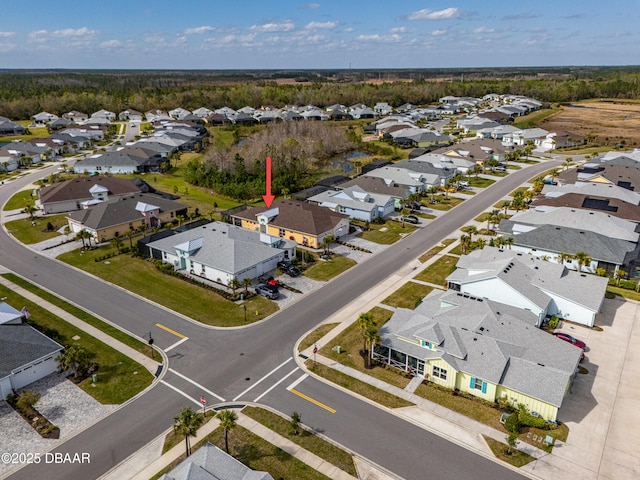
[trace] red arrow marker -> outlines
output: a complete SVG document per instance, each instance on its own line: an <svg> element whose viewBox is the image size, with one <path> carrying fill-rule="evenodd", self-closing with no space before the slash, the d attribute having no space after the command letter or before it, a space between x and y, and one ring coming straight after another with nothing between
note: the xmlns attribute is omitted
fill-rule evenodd
<svg viewBox="0 0 640 480"><path fill-rule="evenodd" d="M275 198L275 196L271 194L271 157L266 157L266 194L262 196L262 197L268 209L271 205Z"/></svg>

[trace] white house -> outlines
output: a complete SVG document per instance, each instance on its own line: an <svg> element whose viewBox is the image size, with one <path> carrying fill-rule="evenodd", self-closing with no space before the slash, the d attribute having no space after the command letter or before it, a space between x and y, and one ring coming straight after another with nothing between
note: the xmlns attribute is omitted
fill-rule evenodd
<svg viewBox="0 0 640 480"><path fill-rule="evenodd" d="M55 359L65 347L52 340L29 325L23 322L23 317L31 315L25 310L19 311L4 302L0 302L0 398L4 399L15 390L22 388L57 371L58 367Z"/></svg>
<svg viewBox="0 0 640 480"><path fill-rule="evenodd" d="M540 326L546 317L555 316L591 327L593 327L596 314L600 311L608 281L605 277L582 274L569 270L563 265L547 261L513 250L503 250L491 247L487 247L462 256L458 262L456 270L447 278L448 288L478 298L484 298L532 312L538 319L536 326Z"/></svg>
<svg viewBox="0 0 640 480"><path fill-rule="evenodd" d="M354 186L337 191L326 191L314 196L310 197L308 201L330 209L334 211L348 215L353 218L365 221L372 221L377 218L382 218L389 215L395 211L395 198L389 195L367 192L359 186Z"/></svg>
<svg viewBox="0 0 640 480"><path fill-rule="evenodd" d="M203 226L149 243L148 247L152 256L161 259L165 263L173 264L176 270L226 285L234 278L241 281L245 278L253 279L276 269L278 261L295 258L295 242L256 231L251 231L221 222L213 222Z"/></svg>

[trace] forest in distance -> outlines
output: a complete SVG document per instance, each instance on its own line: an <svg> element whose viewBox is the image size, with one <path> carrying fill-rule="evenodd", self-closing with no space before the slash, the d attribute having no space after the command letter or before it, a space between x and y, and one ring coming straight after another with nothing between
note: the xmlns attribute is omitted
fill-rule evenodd
<svg viewBox="0 0 640 480"><path fill-rule="evenodd" d="M353 105L359 103L371 106L384 101L395 107L408 103L419 105L431 104L446 95L481 97L489 93L525 95L549 103L571 102L592 98L626 99L633 100L640 99L640 66L614 67L580 67L532 67L455 69L264 70L0 70L0 115L13 119L27 119L41 111L60 114L75 110L91 113L101 109L117 112L130 108L143 112L152 109L168 110L178 107L194 109L204 106L214 109L226 106L236 109L246 106L259 107L263 106L308 105L327 106L335 104Z"/></svg>

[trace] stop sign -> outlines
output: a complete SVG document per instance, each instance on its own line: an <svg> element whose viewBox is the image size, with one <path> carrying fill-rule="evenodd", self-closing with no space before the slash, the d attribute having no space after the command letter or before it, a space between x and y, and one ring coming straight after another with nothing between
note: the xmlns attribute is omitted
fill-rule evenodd
<svg viewBox="0 0 640 480"><path fill-rule="evenodd" d="M201 396L200 401L203 405L206 405L206 400L204 396Z"/></svg>

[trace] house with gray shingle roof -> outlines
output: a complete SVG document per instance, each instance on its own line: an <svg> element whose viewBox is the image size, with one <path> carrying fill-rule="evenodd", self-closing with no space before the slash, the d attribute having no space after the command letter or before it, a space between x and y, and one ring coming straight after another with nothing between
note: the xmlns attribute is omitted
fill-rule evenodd
<svg viewBox="0 0 640 480"><path fill-rule="evenodd" d="M547 317L554 316L592 327L596 316L600 311L608 282L608 278L578 273L568 269L563 265L547 261L512 250L506 250L490 247L485 248L460 257L455 270L447 279L449 289L480 298L485 298L530 311L537 315L536 326L540 326Z"/></svg>
<svg viewBox="0 0 640 480"><path fill-rule="evenodd" d="M77 233L83 230L90 232L96 242L103 242L122 235L130 229L151 228L172 221L180 216L187 216L187 206L159 195L147 193L138 193L133 195L121 196L109 200L69 214L67 218L71 233Z"/></svg>
<svg viewBox="0 0 640 480"><path fill-rule="evenodd" d="M366 192L374 194L381 194L391 196L394 200L394 209L400 209L402 201L406 199L410 194L410 189L394 184L386 184L382 178L369 177L361 175L349 181L336 186L335 188L340 189L348 188L357 186Z"/></svg>
<svg viewBox="0 0 640 480"><path fill-rule="evenodd" d="M58 367L55 359L65 347L52 340L34 328L22 321L24 313L17 310L6 303L1 301L0 306L0 398L4 399L15 390L22 388L57 371Z"/></svg>
<svg viewBox="0 0 640 480"><path fill-rule="evenodd" d="M334 211L348 215L353 218L365 221L372 221L377 218L382 218L395 212L395 203L394 198L388 195L368 192L357 186L354 186L335 191L326 191L308 198L308 202L317 203L319 206L328 208Z"/></svg>
<svg viewBox="0 0 640 480"><path fill-rule="evenodd" d="M283 238L245 229L222 222L214 222L149 243L148 247L152 256L160 259L165 263L173 264L176 270L226 285L234 278L241 280L245 278L253 279L276 269L278 262L295 258L295 242Z"/></svg>
<svg viewBox="0 0 640 480"><path fill-rule="evenodd" d="M433 290L415 310L397 308L391 319L378 330L382 341L373 348L373 358L444 387L461 391L491 402L503 399L515 406L522 403L548 421L556 421L559 411L572 383L582 355L581 350L535 327L536 317L534 313L494 301L452 291L443 292Z"/></svg>
<svg viewBox="0 0 640 480"><path fill-rule="evenodd" d="M208 442L198 449L169 472L159 477L159 480L274 480L272 476L266 472L254 471L217 447Z"/></svg>

